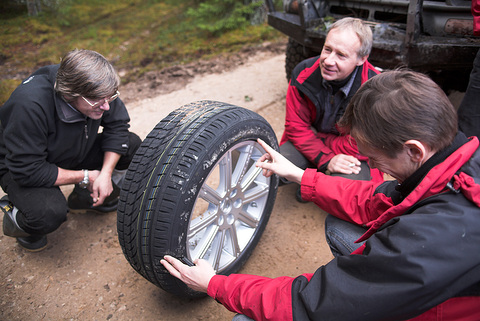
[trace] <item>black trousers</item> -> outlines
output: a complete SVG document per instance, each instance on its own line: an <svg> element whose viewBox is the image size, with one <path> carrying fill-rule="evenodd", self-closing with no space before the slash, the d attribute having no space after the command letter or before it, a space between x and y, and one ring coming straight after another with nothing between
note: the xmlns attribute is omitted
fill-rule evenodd
<svg viewBox="0 0 480 321"><path fill-rule="evenodd" d="M52 232L58 228L66 219L68 211L67 200L58 186L48 187L25 187L18 185L8 171L0 180L0 184L6 194L8 194L10 200L19 211L17 215L17 224L26 232L33 235L44 235ZM82 163L76 168L70 168L74 170L81 169L101 169L103 162L104 153L101 148L101 142L102 136L99 134L92 149ZM126 155L122 156L116 166L117 171L127 169L137 150L141 143L141 139L136 134L130 133L129 138L129 149Z"/></svg>
<svg viewBox="0 0 480 321"><path fill-rule="evenodd" d="M466 134L467 137L474 136L480 137L480 51L479 49L473 64L473 68L471 72L468 86L463 99L459 107L458 112L459 129Z"/></svg>

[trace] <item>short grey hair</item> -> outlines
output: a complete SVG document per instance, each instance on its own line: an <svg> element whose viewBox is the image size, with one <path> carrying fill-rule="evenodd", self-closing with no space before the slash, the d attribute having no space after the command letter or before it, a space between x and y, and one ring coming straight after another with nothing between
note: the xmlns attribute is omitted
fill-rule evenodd
<svg viewBox="0 0 480 321"><path fill-rule="evenodd" d="M373 43L373 36L371 28L362 20L357 18L346 17L337 21L331 25L329 29L327 34L334 29L350 29L356 33L360 41L361 45L357 53L359 57L365 57L369 55L371 51Z"/></svg>

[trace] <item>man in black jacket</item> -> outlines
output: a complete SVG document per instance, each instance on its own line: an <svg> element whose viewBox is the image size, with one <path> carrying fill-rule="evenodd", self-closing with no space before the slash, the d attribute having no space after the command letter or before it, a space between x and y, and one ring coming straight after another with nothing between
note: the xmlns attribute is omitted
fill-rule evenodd
<svg viewBox="0 0 480 321"><path fill-rule="evenodd" d="M73 50L65 55L60 64L43 67L36 71L19 86L0 110L0 185L8 196L1 199L0 205L4 213L3 230L5 235L17 238L17 242L26 249L37 252L47 245L46 235L57 229L65 220L69 209L92 209L103 212L115 211L117 204L121 179L142 140L137 135L129 132L129 116L125 106L118 96L119 77L111 64L99 53L88 50ZM59 186L76 184L67 202Z"/></svg>

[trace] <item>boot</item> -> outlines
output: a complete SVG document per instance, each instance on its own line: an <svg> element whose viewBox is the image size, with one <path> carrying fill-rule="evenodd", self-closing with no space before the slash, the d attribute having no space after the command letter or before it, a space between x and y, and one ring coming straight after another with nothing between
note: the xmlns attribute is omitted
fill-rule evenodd
<svg viewBox="0 0 480 321"><path fill-rule="evenodd" d="M8 196L4 196L0 201L0 209L4 212L3 225L3 231L4 235L12 237L26 237L30 235L21 228L16 221L16 216L18 212L18 209L14 207L12 203L9 201Z"/></svg>
<svg viewBox="0 0 480 321"><path fill-rule="evenodd" d="M105 200L102 205L94 207L93 204L93 200L88 189L84 189L80 187L76 184L72 192L68 198L68 207L73 210L90 210L105 213L116 211L120 192L120 188L113 184L113 191Z"/></svg>
<svg viewBox="0 0 480 321"><path fill-rule="evenodd" d="M4 235L12 237L16 237L17 242L24 248L29 251L35 252L43 250L47 245L47 239L45 235L31 235L23 230L18 224L16 220L16 216L19 210L9 201L8 196L4 196L0 201L0 209L4 212L3 225L3 231Z"/></svg>

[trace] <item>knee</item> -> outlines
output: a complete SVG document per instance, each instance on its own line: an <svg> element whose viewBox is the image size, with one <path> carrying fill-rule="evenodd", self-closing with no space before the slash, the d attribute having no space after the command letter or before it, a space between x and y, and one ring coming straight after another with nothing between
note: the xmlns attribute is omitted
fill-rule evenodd
<svg viewBox="0 0 480 321"><path fill-rule="evenodd" d="M48 232L46 233L49 233L57 229L62 223L66 221L68 210L69 212L66 202L63 202L59 204L52 204L45 209L45 215L47 219L46 221L46 225L45 227Z"/></svg>
<svg viewBox="0 0 480 321"><path fill-rule="evenodd" d="M19 224L23 225L22 228L28 233L35 234L39 234L43 235L48 234L56 230L62 223L66 221L68 209L66 202L60 202L58 203L53 203L44 205L43 207L38 209L33 213L24 213L23 218Z"/></svg>

